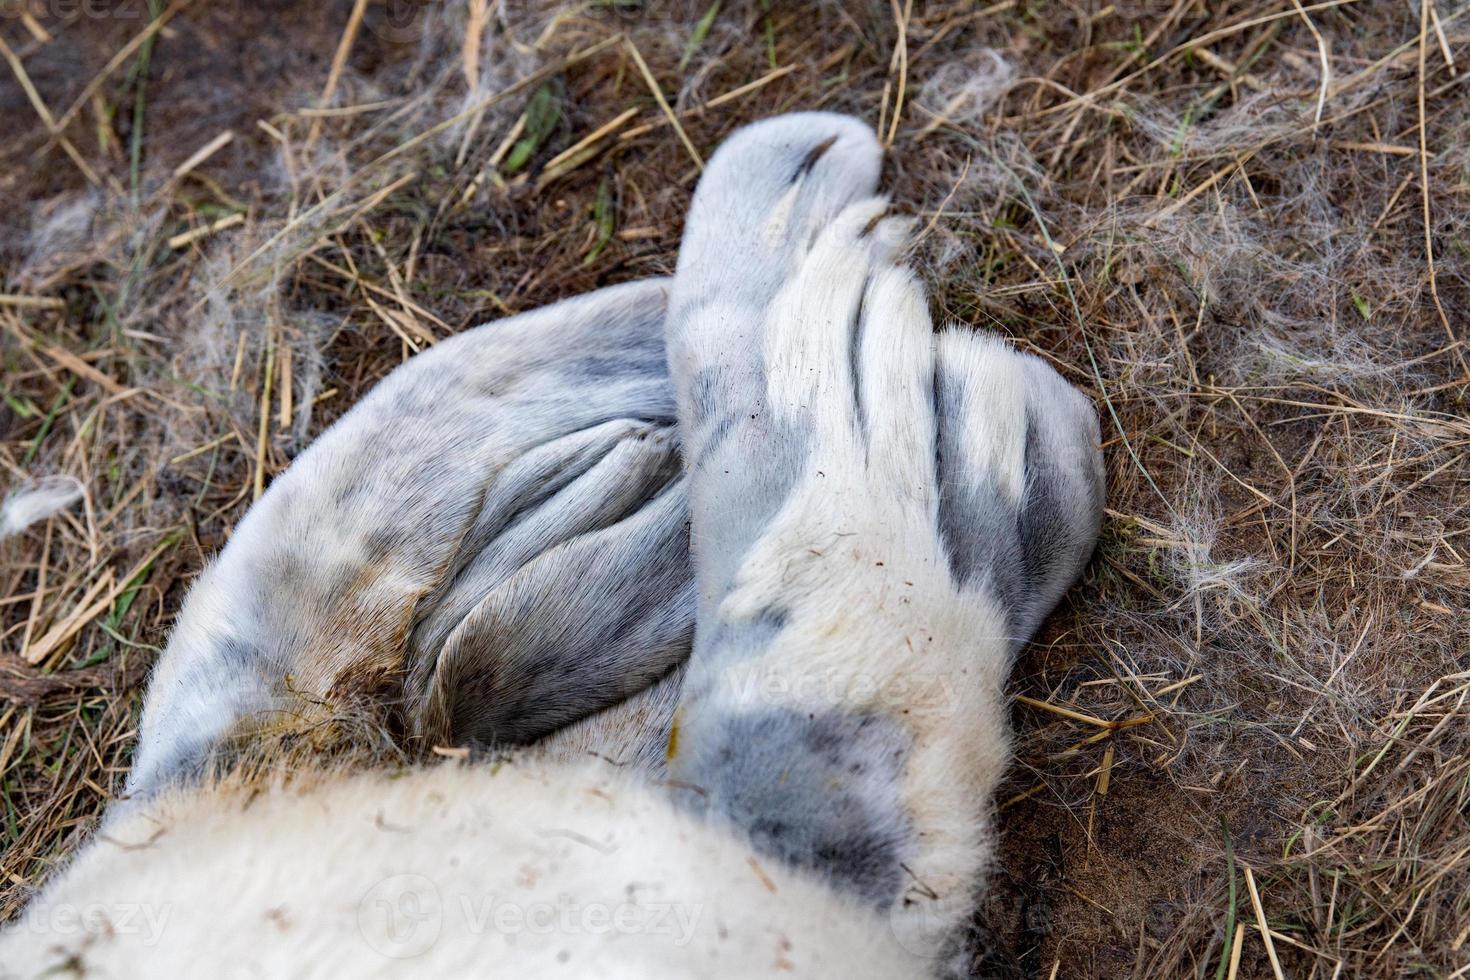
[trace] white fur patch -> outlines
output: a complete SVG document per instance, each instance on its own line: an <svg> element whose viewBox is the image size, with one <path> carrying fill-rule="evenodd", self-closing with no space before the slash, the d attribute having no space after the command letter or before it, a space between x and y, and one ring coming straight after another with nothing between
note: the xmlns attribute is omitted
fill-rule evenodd
<svg viewBox="0 0 1470 980"><path fill-rule="evenodd" d="M1014 356L993 356L996 351L1010 352L1005 342L963 329L944 330L939 341L943 355L950 366L950 376L963 384L963 403L968 407L960 429L965 433L966 451L962 457L983 466L1005 495L1009 504L1018 506L1025 497L1026 403L1025 375Z"/></svg>
<svg viewBox="0 0 1470 980"><path fill-rule="evenodd" d="M452 765L395 775L364 775L278 789L251 797L209 793L163 797L147 811L115 821L0 937L0 974L26 976L74 969L88 976L275 976L729 978L788 973L799 976L910 978L927 972L924 951L906 949L884 915L833 893L821 881L751 853L743 840L672 807L658 789L601 762L573 764Z"/></svg>
<svg viewBox="0 0 1470 980"><path fill-rule="evenodd" d="M61 512L84 496L85 488L79 480L70 476L54 476L24 483L12 489L0 507L0 539L19 534L28 528Z"/></svg>

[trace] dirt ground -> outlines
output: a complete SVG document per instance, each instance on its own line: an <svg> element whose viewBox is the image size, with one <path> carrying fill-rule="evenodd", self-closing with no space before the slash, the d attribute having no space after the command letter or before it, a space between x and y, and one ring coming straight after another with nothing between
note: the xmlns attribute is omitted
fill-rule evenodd
<svg viewBox="0 0 1470 980"><path fill-rule="evenodd" d="M976 977L1461 976L1470 964L1469 708L1470 378L1461 339L1470 328L1470 4L1206 2L640 2L10 0L0 8L0 273L0 466L5 486L67 474L87 488L81 503L0 543L0 917L14 914L122 785L143 681L187 586L271 476L376 380L430 339L597 286L671 271L698 164L738 124L788 109L829 108L864 117L891 147L884 181L920 229L914 253L937 316L1006 335L1050 360L1100 405L1109 469L1109 518L1093 566L1015 668L1016 764L999 797L999 858L974 935Z"/></svg>

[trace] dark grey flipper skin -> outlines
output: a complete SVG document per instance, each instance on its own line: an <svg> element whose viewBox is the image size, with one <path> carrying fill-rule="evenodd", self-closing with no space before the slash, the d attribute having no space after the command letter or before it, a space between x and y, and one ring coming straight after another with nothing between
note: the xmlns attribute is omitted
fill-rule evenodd
<svg viewBox="0 0 1470 980"><path fill-rule="evenodd" d="M317 717L345 698L400 699L412 732L431 742L524 742L619 701L671 670L688 655L694 600L687 557L687 516L662 342L667 281L653 280L609 288L447 338L394 370L277 478L193 587L150 684L128 793L137 798L199 771L222 742L284 717Z"/></svg>

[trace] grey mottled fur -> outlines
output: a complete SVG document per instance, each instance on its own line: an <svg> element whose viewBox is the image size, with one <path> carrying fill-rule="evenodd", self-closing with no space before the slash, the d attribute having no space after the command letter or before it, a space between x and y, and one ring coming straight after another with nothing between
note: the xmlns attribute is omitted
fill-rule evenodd
<svg viewBox="0 0 1470 980"><path fill-rule="evenodd" d="M661 339L666 282L648 281L604 290L466 332L441 343L390 374L274 481L191 591L150 685L129 792L138 797L199 768L222 741L284 713L311 713L321 699L401 696L414 731L436 742L472 739L520 744L625 698L671 670L686 655L692 623L685 509Z"/></svg>
<svg viewBox="0 0 1470 980"><path fill-rule="evenodd" d="M1006 636L973 638L974 652L998 675L1081 569L1093 547L1101 516L1102 482L1096 419L1090 405L1043 363L980 337L949 331L938 347L919 290L892 266L903 228L881 219L882 201L865 202L876 189L881 151L870 129L852 118L801 113L757 124L728 139L711 161L693 202L671 299L668 349L689 466L694 565L701 595L695 645L678 719L678 752L670 771L695 789L694 803L746 830L757 845L885 908L905 898L927 830L910 816L932 790L911 774L925 767L911 757L930 736L902 693L879 701L847 693L853 683L887 670L870 666L872 651L832 652L840 637L881 644L882 632L850 625L842 603L864 604L888 588L881 571L894 545L922 556L931 540L941 542L954 604L999 605ZM822 660L829 691L814 697L751 697L752 680L783 676L782 658ZM1012 402L964 381L976 358L1000 366ZM1024 437L987 436L985 413L1013 413L1024 404ZM872 560L847 566L825 552L870 548ZM918 540L891 540L889 524L915 520ZM910 644L882 656L926 667ZM899 613L912 637L926 628L918 610ZM1003 740L984 733L973 750L1004 753ZM817 619L832 621L815 647L806 636ZM999 715L1004 710L993 692L976 709ZM978 823L985 801L973 799L968 818ZM784 298L801 267L800 295Z"/></svg>

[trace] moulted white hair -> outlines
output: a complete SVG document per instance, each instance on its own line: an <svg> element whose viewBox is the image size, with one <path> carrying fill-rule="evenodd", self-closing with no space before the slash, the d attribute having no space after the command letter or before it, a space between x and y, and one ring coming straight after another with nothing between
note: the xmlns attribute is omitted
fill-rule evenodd
<svg viewBox="0 0 1470 980"><path fill-rule="evenodd" d="M27 481L12 488L0 506L0 540L18 534L35 524L54 516L84 497L85 489L80 480L65 474Z"/></svg>

